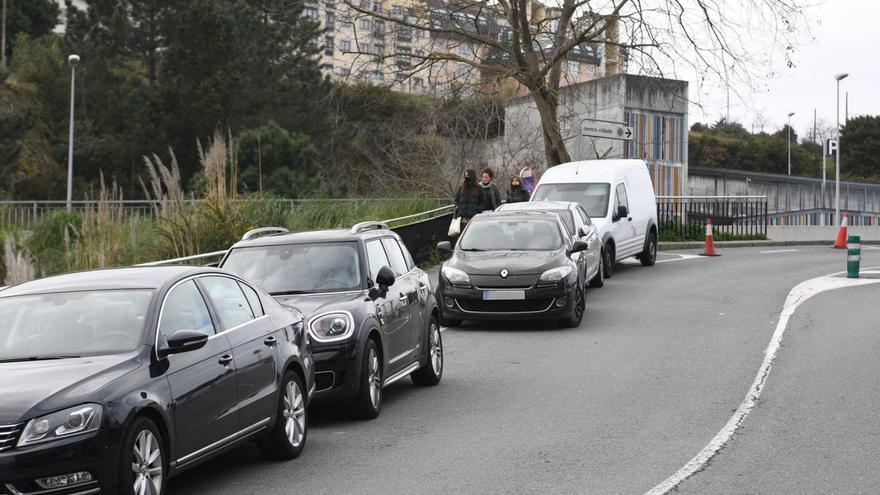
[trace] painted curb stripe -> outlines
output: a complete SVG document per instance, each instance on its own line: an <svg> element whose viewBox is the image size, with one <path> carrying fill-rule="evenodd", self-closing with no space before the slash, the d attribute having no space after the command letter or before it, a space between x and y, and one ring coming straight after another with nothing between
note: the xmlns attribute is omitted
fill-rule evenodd
<svg viewBox="0 0 880 495"><path fill-rule="evenodd" d="M836 277L847 272L839 272L829 275L810 279L795 286L788 295L784 304L777 327L765 351L765 358L752 385L743 401L722 429L702 450L678 471L646 493L644 495L662 495L667 493L707 464L729 440L757 403L772 367L773 362L781 345L782 339L790 318L801 304L815 295L830 290L879 283L879 279L852 279Z"/></svg>

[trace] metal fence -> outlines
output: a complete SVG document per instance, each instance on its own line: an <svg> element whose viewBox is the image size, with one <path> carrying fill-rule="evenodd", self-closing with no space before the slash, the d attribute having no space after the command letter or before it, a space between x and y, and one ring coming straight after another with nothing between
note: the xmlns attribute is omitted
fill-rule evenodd
<svg viewBox="0 0 880 495"><path fill-rule="evenodd" d="M705 234L705 226L707 219L711 218L714 233L721 233L732 237L751 238L759 238L766 237L768 221L768 202L766 196L657 196L657 211L661 238L701 239Z"/></svg>
<svg viewBox="0 0 880 495"><path fill-rule="evenodd" d="M15 226L27 229L31 227L47 214L66 209L66 201L0 201L0 227ZM88 210L94 210L100 205L121 206L125 216L153 217L157 202L144 200L101 201L91 200L72 201L72 211L81 213ZM340 199L281 199L273 200L287 203L291 206L313 203L332 203L340 206L371 203L410 202L413 198L342 198ZM434 202L439 206L448 204L452 200L448 198L425 198L429 202ZM205 201L200 199L190 199L185 202L192 205ZM240 199L235 201L263 201L256 199Z"/></svg>
<svg viewBox="0 0 880 495"><path fill-rule="evenodd" d="M427 260L435 243L446 239L446 235L455 205L447 205L442 207L414 214L382 221L400 236L413 258L415 262L419 264ZM210 263L220 261L228 250L217 251L190 256L144 263L137 266L154 266L174 264L190 264L194 265Z"/></svg>

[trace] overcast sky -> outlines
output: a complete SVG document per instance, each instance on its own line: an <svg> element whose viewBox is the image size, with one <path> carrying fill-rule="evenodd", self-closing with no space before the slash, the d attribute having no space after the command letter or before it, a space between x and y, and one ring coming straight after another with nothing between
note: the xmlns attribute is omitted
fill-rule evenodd
<svg viewBox="0 0 880 495"><path fill-rule="evenodd" d="M809 36L804 36L801 45L793 58L797 66L788 70L781 58L776 69L780 76L764 82L766 90L745 94L744 102L738 99L732 90L730 98L730 119L741 122L748 130L754 123L756 132L760 126L759 114L764 116L765 131L772 132L786 124L787 113L794 112L791 127L803 137L813 122L813 109L817 109L819 119L824 119L833 125L835 117L836 74L846 72L850 76L840 82L840 120L844 119L844 94L849 91L849 115L880 115L880 25L880 3L876 0L824 0L809 9L811 22ZM692 101L700 101L704 108L691 104L689 122L715 122L726 113L726 91L722 89L698 95L696 85L691 82Z"/></svg>

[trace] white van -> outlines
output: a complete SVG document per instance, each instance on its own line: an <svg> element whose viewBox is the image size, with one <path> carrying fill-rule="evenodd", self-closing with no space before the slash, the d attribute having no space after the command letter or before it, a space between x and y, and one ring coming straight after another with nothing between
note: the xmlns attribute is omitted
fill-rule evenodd
<svg viewBox="0 0 880 495"><path fill-rule="evenodd" d="M656 202L652 184L646 163L642 160L611 159L579 161L553 166L542 175L530 201L574 201L582 206L598 229L603 245L602 253L604 277L612 277L614 262L635 255L645 267L653 265L656 259L658 232Z"/></svg>

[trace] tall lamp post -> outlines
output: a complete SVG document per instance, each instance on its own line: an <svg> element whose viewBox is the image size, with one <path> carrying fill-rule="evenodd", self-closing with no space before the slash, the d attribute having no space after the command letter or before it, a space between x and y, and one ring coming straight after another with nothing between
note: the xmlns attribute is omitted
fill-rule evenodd
<svg viewBox="0 0 880 495"><path fill-rule="evenodd" d="M840 144L839 104L840 81L848 77L849 73L842 73L835 76L837 83L836 108L836 132L837 146L836 155L835 178L835 225L840 225L839 199L839 180L840 158L841 149Z"/></svg>
<svg viewBox="0 0 880 495"><path fill-rule="evenodd" d="M69 213L72 209L72 192L73 170L73 157L74 135L74 114L75 92L75 70L80 61L80 56L73 54L68 57L68 62L71 68L70 112L69 131L68 164L67 189L67 195L66 208Z"/></svg>
<svg viewBox="0 0 880 495"><path fill-rule="evenodd" d="M788 135L787 139L788 143L788 160L787 158L788 166L788 175L791 176L791 131L790 118L796 113L792 112L788 114L788 121L787 125L788 131Z"/></svg>

